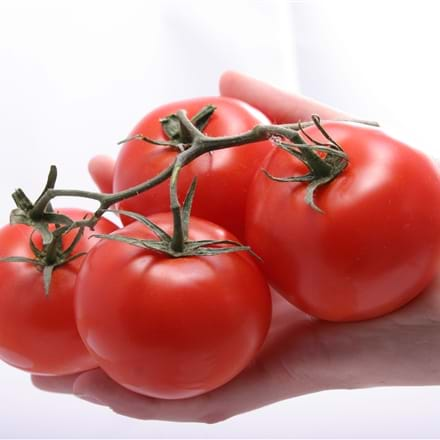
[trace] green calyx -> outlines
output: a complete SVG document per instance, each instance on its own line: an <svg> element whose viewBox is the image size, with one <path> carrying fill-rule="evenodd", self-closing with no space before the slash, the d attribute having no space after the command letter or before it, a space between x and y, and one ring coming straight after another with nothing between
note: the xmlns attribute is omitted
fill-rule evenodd
<svg viewBox="0 0 440 440"><path fill-rule="evenodd" d="M157 239L143 239L115 234L97 234L93 236L100 238L118 241L135 246L159 252L174 258L197 256L212 256L227 253L242 251L251 251L250 247L242 245L241 243L231 240L189 240L188 235L191 208L196 187L196 178L192 183L182 206L176 204L176 200L173 195L172 205L174 228L173 235L169 234L160 227L147 218L137 213L121 210L110 210L110 212L125 215L139 222L149 229L156 235ZM176 167L171 180L171 187L175 189L179 168Z"/></svg>
<svg viewBox="0 0 440 440"><path fill-rule="evenodd" d="M54 212L51 205L46 206L44 212L36 212L35 207L48 189L53 189L55 185L57 176L57 171L56 167L52 165L50 169L45 187L37 199L35 203L31 202L22 189L17 189L12 195L17 207L11 211L10 218L10 224L24 224L30 226L41 234L44 245L49 245L53 239L53 235L49 228L50 224L70 226L74 223L69 217L59 213Z"/></svg>
<svg viewBox="0 0 440 440"><path fill-rule="evenodd" d="M174 148L180 152L184 151L191 147L193 138L193 133L190 133L185 125L183 125L177 115L178 114L171 114L159 120L161 124L164 133L168 139L164 141L153 139L142 134L137 134L118 142L118 145L126 143L133 140L140 140L147 143L160 146L165 146ZM210 104L204 107L191 119L191 123L196 130L201 134L209 122L216 108L216 107Z"/></svg>
<svg viewBox="0 0 440 440"><path fill-rule="evenodd" d="M35 257L31 258L20 256L12 256L0 259L0 262L29 263L34 265L43 272L43 278L45 294L49 294L50 287L53 271L57 267L63 265L86 254L84 252L75 254L73 253L84 232L84 227L80 227L75 237L67 249L63 250L62 242L63 236L74 228L74 221L67 216L53 211L51 204L49 203L42 212L36 211L35 207L48 190L54 188L57 176L57 171L55 166L51 166L46 185L35 203L32 203L23 190L17 189L12 195L17 207L11 211L10 218L10 224L23 224L34 228L29 240L29 246ZM36 231L42 236L42 249L37 247L32 238ZM49 228L50 225L54 225L54 228Z"/></svg>
<svg viewBox="0 0 440 440"><path fill-rule="evenodd" d="M85 252L73 254L75 248L83 234L84 228L79 228L77 234L67 249L63 250L62 241L63 235L69 231L70 227L57 225L54 231L51 233L52 239L49 244L44 244L41 250L34 244L31 233L29 241L29 245L35 257L31 258L20 256L13 256L0 259L0 262L29 263L34 265L43 272L43 278L45 294L49 295L51 281L53 272L56 267L66 264L86 254Z"/></svg>
<svg viewBox="0 0 440 440"><path fill-rule="evenodd" d="M342 173L348 164L348 157L340 145L334 140L330 136L321 125L319 116L313 114L312 119L314 124L323 136L329 142L321 142L314 139L305 132L300 122L298 123L299 129L299 133L295 133L289 140L292 142L284 142L278 137L272 137L273 142L279 147L304 163L307 167L309 171L307 174L299 176L275 177L266 170L263 170L266 176L275 181L280 182L303 182L307 183L307 188L305 198L305 202L313 209L318 212L324 213L316 204L314 200L314 196L317 189L333 180ZM300 134L312 144L308 144L299 134ZM324 156L318 154L318 152L325 153Z"/></svg>
<svg viewBox="0 0 440 440"><path fill-rule="evenodd" d="M160 120L161 125L164 132L169 139L182 145L191 144L192 136L181 123L176 114L172 114ZM209 104L201 109L191 120L191 122L198 131L202 132L209 122L216 108L215 106Z"/></svg>
<svg viewBox="0 0 440 440"><path fill-rule="evenodd" d="M94 237L122 242L131 245L165 254L171 257L175 258L195 256L210 256L239 251L250 251L250 248L232 240L204 240L194 241L186 239L182 250L175 250L172 245L173 237L166 232L161 228L142 215L133 212L122 210L108 210L111 212L128 216L138 221L152 231L157 236L157 240L151 239L144 239L125 236L117 234L93 234Z"/></svg>

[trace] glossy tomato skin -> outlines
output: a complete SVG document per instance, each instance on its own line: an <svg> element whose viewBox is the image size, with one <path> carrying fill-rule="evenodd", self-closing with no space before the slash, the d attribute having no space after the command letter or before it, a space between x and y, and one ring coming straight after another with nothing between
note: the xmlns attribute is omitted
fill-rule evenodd
<svg viewBox="0 0 440 440"><path fill-rule="evenodd" d="M273 147L269 141L217 151L201 156L183 169L179 178L179 196L183 198L194 176L198 176L198 186L192 209L192 215L207 219L226 228L242 240L244 236L245 203L250 182L256 170L266 155ZM204 97L172 103L158 108L144 117L129 135L141 134L159 140L168 140L163 132L159 120L181 109L185 109L190 118L208 104L214 105L216 109L204 131L207 135L216 136L235 135L251 129L256 125L268 123L267 117L248 105L235 99L223 97ZM142 141L135 140L124 144L117 159L114 173L113 190L120 191L138 184L156 175L170 165L177 155L176 149L148 144ZM167 181L140 195L121 202L119 208L134 211L147 216L154 213L169 211L169 186ZM131 219L122 217L124 224L131 223Z"/></svg>
<svg viewBox="0 0 440 440"><path fill-rule="evenodd" d="M78 334L74 314L74 287L78 271L84 256L54 270L49 295L45 296L42 273L34 265L27 263L0 262L0 358L11 365L34 374L45 375L61 375L75 373L96 367L96 362L87 351ZM0 258L8 256L22 256L34 258L29 246L29 238L32 230L29 226L19 224L5 226L0 229ZM74 253L88 251L98 239L88 237L93 233L110 233L117 227L106 219L101 219L93 232L86 230ZM76 209L62 209L59 211L76 220L83 218L87 211ZM66 249L75 234L69 233L64 240ZM41 239L37 233L32 237L35 243L41 246Z"/></svg>
<svg viewBox="0 0 440 440"><path fill-rule="evenodd" d="M263 343L269 327L271 314L271 300L268 285L251 256L244 252L233 253L214 256L171 258L152 251L118 242L104 240L91 251L83 265L77 281L76 309L78 328L83 340L103 370L117 382L135 392L157 398L172 399L192 397L211 390L229 381L250 363ZM190 239L222 239L233 237L222 228L202 219L191 218ZM135 222L117 233L142 238L155 238L145 227ZM164 229L171 233L171 216L167 213L149 217Z"/></svg>
<svg viewBox="0 0 440 440"><path fill-rule="evenodd" d="M262 267L270 282L287 300L309 314L325 320L336 321L361 320L380 316L398 308L417 296L430 281L438 269L440 248L440 179L436 166L424 155L377 129L353 124L333 122L325 124L326 131L345 149L350 161L348 167L332 183L316 191L315 200L324 213L313 211L304 201L305 183L282 183L271 181L262 173L257 173L249 196L246 227L247 241L253 249L263 260ZM288 176L306 174L305 166L282 150L270 154L263 166L274 176ZM321 138L314 126L306 131L315 138Z"/></svg>

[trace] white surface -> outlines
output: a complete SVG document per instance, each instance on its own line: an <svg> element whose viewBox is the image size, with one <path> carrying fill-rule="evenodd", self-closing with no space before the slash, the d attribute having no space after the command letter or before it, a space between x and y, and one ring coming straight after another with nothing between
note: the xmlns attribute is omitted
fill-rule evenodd
<svg viewBox="0 0 440 440"><path fill-rule="evenodd" d="M373 2L286 3L282 2L88 1L44 1L2 0L0 4L0 135L3 158L0 164L0 217L5 224L12 205L8 196L16 186L22 186L33 198L40 191L50 163L59 165L59 187L93 188L86 170L87 159L97 153L117 154L116 142L124 137L138 119L157 104L181 98L217 93L217 77L225 69L238 69L294 91L296 83L295 60L299 68L299 83L304 92L360 116L379 119L401 136L434 155L439 153L436 131L440 93L437 83L440 73L436 60L439 35L435 3ZM71 396L44 393L33 388L27 374L0 363L0 437L112 437L367 437L440 437L438 417L440 387L399 388L325 392L278 403L215 425L206 425L134 420L113 414L110 410L85 403ZM297 30L298 57L296 61L292 26L294 22ZM80 201L81 206L94 206Z"/></svg>

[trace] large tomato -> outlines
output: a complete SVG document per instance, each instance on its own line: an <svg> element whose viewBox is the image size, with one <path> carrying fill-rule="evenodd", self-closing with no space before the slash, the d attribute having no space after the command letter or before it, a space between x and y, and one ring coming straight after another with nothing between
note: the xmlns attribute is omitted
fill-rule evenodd
<svg viewBox="0 0 440 440"><path fill-rule="evenodd" d="M375 128L339 122L324 123L326 131L342 146L349 158L349 165L335 180L317 190L314 200L323 213L315 211L304 202L306 183L274 182L261 172L257 173L249 195L246 226L247 242L263 260L262 266L271 284L292 303L307 313L326 320L339 321L358 320L376 317L395 310L419 294L438 270L440 250L440 179L435 165L426 156ZM307 170L301 162L281 149L270 154L263 165L272 175L281 177L307 174ZM314 126L306 130L309 135L326 142Z"/></svg>
<svg viewBox="0 0 440 440"><path fill-rule="evenodd" d="M190 256L174 258L143 248L104 239L88 254L78 277L76 289L76 311L78 328L84 342L104 371L116 381L131 390L148 396L170 399L191 397L211 390L229 381L250 363L263 343L270 323L271 301L268 285L251 256L243 251L212 256ZM223 228L202 219L192 218L188 237L193 240L216 239L234 239ZM135 222L118 231L118 234L145 239L152 239L156 237L140 223ZM153 221L169 233L173 230L171 213L151 215Z"/></svg>
<svg viewBox="0 0 440 440"><path fill-rule="evenodd" d="M96 363L86 350L77 331L74 315L74 286L79 268L84 257L78 258L54 269L48 295L45 294L42 271L31 263L19 262L0 262L0 359L16 367L35 374L52 375L60 375L78 372L95 367ZM35 258L28 243L33 228L20 224L4 226L0 231L0 258L12 256ZM74 254L88 251L97 240L89 237L93 232L85 230L83 236L74 250ZM109 233L117 227L105 219L101 219L95 227L95 232ZM76 209L63 209L59 211L77 221L83 218L87 211ZM66 250L77 232L71 231L63 238L63 248ZM41 237L34 233L33 238L36 245L41 248Z"/></svg>
<svg viewBox="0 0 440 440"><path fill-rule="evenodd" d="M267 141L234 148L224 149L201 156L183 169L179 179L179 196L183 198L194 176L198 176L198 190L195 196L192 212L196 216L207 219L228 229L240 239L244 238L245 203L250 182L256 170L266 155L274 147ZM159 120L181 109L185 109L191 118L205 106L211 104L217 107L203 132L212 136L235 135L248 130L261 123L268 123L267 118L249 105L235 99L223 97L206 97L177 102L160 107L145 116L129 135L142 134L154 139L167 140ZM116 162L113 185L113 191L120 191L136 185L156 175L170 165L177 153L175 148L151 145L139 140L133 140L123 146ZM138 212L147 216L154 213L169 211L169 186L167 181L149 191L120 203L120 209ZM122 217L124 223L132 222L126 217Z"/></svg>

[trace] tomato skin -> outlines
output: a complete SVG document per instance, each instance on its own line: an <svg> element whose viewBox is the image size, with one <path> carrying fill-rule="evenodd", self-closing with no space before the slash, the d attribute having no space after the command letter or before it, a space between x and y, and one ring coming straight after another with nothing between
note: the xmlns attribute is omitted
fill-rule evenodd
<svg viewBox="0 0 440 440"><path fill-rule="evenodd" d="M245 204L249 185L257 168L273 146L270 142L266 141L217 151L203 155L185 167L179 175L179 198L183 198L194 176L198 176L198 187L195 197L192 210L193 215L209 220L224 227L242 240L244 235ZM268 123L267 118L247 104L235 99L223 97L204 97L172 103L158 108L144 117L133 130L130 135L141 134L157 140L168 140L163 132L159 120L181 109L185 109L191 119L205 105L212 104L217 108L204 131L207 135L216 136L235 135L252 129L255 125ZM113 191L120 191L136 185L151 178L169 166L178 154L174 148L151 145L139 140L135 140L124 144L117 159L114 174ZM118 208L141 213L146 216L155 213L169 211L169 186L167 181L140 195L121 202ZM132 223L132 219L121 217L124 224Z"/></svg>
<svg viewBox="0 0 440 440"><path fill-rule="evenodd" d="M0 262L0 359L17 368L39 375L62 375L75 373L96 367L96 363L84 346L77 331L74 313L74 287L78 271L84 256L55 269L48 296L45 296L42 272L30 263ZM4 226L0 231L0 258L8 256L21 256L35 258L29 247L29 238L33 228L25 225L17 224ZM95 232L87 230L75 249L75 253L88 251L98 239L88 237L94 233L110 233L117 227L109 221L102 218L95 227ZM76 220L81 219L88 212L77 209L62 209L58 210ZM74 237L74 230L66 236L63 244L65 249ZM36 233L33 237L34 242L41 247L41 237Z"/></svg>
<svg viewBox="0 0 440 440"><path fill-rule="evenodd" d="M432 279L438 269L440 249L440 179L436 166L424 155L377 129L348 123L333 122L325 124L326 131L346 150L350 161L343 173L328 185L317 190L314 199L324 214L312 210L304 201L306 184L300 183L281 183L272 181L260 172L256 174L249 196L246 227L247 242L263 260L262 268L273 287L295 306L314 316L329 321L347 321L367 319L380 316L393 311L416 297ZM279 149L269 156L263 165L274 176L302 175L307 172L303 164ZM306 129L309 135L322 140L317 128Z"/></svg>
<svg viewBox="0 0 440 440"><path fill-rule="evenodd" d="M271 311L271 300L268 286L258 267L247 253L241 252L213 256L173 258L145 249L114 241L103 240L88 254L77 280L76 310L78 327L81 336L103 370L116 381L132 391L157 398L172 399L192 397L213 389L227 382L240 372L254 357L264 340L270 323ZM204 220L191 218L190 239L221 239L233 237L222 228ZM145 227L136 222L120 230L119 234L150 239L154 237ZM152 215L150 219L170 233L172 220L170 213Z"/></svg>

